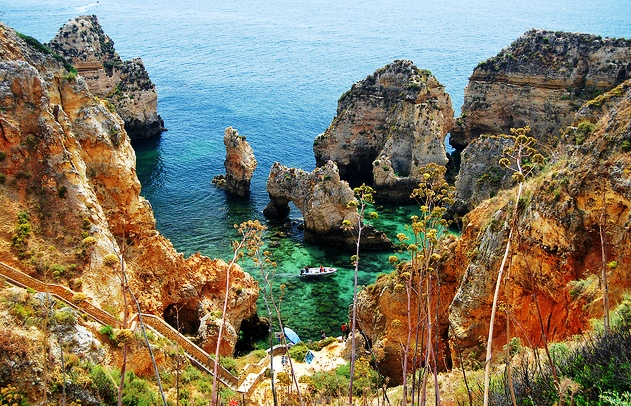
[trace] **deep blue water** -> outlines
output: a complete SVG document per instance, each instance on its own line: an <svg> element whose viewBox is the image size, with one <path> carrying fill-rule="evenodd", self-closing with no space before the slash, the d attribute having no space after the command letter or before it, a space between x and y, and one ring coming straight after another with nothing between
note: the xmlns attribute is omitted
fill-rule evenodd
<svg viewBox="0 0 631 406"><path fill-rule="evenodd" d="M0 0L0 21L43 42L49 41L67 20L83 14L96 14L123 59L141 56L159 94L159 111L169 129L160 139L134 143L143 195L152 203L159 231L172 241L176 248L188 255L198 251L212 257L231 258L230 240L234 235L233 224L252 218L263 220L262 211L269 200L264 186L273 161L311 171L315 166L311 143L316 135L324 131L335 115L337 99L354 83L396 59L411 59L420 69L430 69L452 96L455 111L459 111L468 77L479 62L493 56L530 28L592 33L603 36L631 38L631 0L592 1L588 0L511 0L505 1L457 0L329 0L203 1L133 0L67 1ZM286 284L282 310L288 324L304 338L316 338L321 327L329 334L337 333L352 297L352 270L347 253L303 244L300 233L293 226L273 250L278 264L276 282ZM224 173L223 130L228 126L235 128L251 143L259 164L252 181L252 192L249 199L231 199L211 185L212 176ZM362 255L360 284L372 283L377 273L390 270L384 258L391 253ZM339 266L340 272L326 280L306 282L296 277L297 269L308 263ZM381 208L381 223L392 236L400 229L408 211ZM293 209L292 218L299 221L301 214Z"/></svg>

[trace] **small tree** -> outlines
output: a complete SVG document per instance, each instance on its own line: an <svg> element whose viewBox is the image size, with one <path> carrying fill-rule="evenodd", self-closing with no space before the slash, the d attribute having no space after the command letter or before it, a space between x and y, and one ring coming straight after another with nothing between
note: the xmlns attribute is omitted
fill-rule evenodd
<svg viewBox="0 0 631 406"><path fill-rule="evenodd" d="M511 244L514 232L516 228L518 216L518 212L523 190L523 185L526 179L538 165L543 163L544 160L542 155L538 153L534 146L537 142L534 138L527 136L531 129L527 126L522 128L511 129L512 136L507 135L503 136L513 140L513 145L504 149L503 153L504 157L499 160L499 165L513 172L512 178L518 185L517 191L513 208L508 226L509 228L509 233L504 253L499 270L495 286L487 343L485 363L484 386L484 406L488 406L489 398L490 373L492 354L493 331L500 287L503 279L503 275L511 249Z"/></svg>

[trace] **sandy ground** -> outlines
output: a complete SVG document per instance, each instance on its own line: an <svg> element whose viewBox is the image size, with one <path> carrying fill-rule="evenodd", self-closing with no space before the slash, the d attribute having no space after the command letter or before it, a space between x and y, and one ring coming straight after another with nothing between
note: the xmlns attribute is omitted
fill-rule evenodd
<svg viewBox="0 0 631 406"><path fill-rule="evenodd" d="M312 351L314 358L310 364L303 362L298 362L292 359L293 368L297 378L304 375L312 375L316 372L327 371L336 369L337 367L346 363L346 362L341 356L345 343L341 342L341 338L338 338L338 342L331 344L319 351ZM282 366L282 356L278 356L273 359L276 374Z"/></svg>
<svg viewBox="0 0 631 406"><path fill-rule="evenodd" d="M345 343L339 337L337 342L333 343L319 351L312 351L314 357L311 363L299 362L295 360L291 359L296 378L299 380L301 376L312 375L317 372L333 370L347 362L342 357L342 353L345 347ZM265 379L256 386L250 393L248 405L271 405L271 379ZM289 372L289 364L284 368L282 364L283 356L275 356L273 361L275 376L282 371ZM300 386L301 390L305 387L302 383Z"/></svg>

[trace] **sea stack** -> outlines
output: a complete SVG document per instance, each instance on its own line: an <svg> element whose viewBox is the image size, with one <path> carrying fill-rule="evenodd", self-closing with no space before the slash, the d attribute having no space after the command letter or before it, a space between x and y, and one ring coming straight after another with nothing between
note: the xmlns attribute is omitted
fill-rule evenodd
<svg viewBox="0 0 631 406"><path fill-rule="evenodd" d="M114 49L114 43L104 32L95 15L78 17L66 23L58 32L56 36L47 46L68 60L87 83L92 94L109 102L108 107L123 119L126 132L131 139L141 139L154 137L165 131L164 122L157 112L158 96L154 85L150 79L141 58L137 57L129 61L123 61Z"/></svg>
<svg viewBox="0 0 631 406"><path fill-rule="evenodd" d="M226 158L224 164L226 170L226 174L217 176L213 179L213 184L224 189L230 193L240 196L244 196L249 195L251 178L257 166L257 162L252 149L244 136L239 135L237 131L231 127L227 127L224 133L224 144L226 148Z"/></svg>
<svg viewBox="0 0 631 406"><path fill-rule="evenodd" d="M452 127L454 114L450 97L430 71L417 68L411 61L397 60L356 83L338 101L337 114L326 131L315 138L313 147L317 165L322 166L330 159L337 164L341 177L352 185L364 183L373 187L378 202L411 203L410 193L419 183L423 167L430 162L445 166L447 158L444 142L446 135Z"/></svg>

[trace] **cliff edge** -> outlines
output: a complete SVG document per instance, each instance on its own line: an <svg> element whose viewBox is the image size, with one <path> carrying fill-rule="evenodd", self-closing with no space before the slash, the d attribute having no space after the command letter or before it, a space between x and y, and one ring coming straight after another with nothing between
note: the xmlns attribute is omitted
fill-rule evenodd
<svg viewBox="0 0 631 406"><path fill-rule="evenodd" d="M180 310L180 320L189 328L185 332L194 336L207 329L215 334L206 334L200 345L212 351L216 340L216 325L220 317L227 265L224 261L209 259L198 254L186 259L174 249L170 242L157 232L150 204L140 194L140 184L135 172L135 156L122 119L108 108L108 102L93 94L85 80L59 55L30 37L19 34L0 23L0 207L0 257L2 261L42 280L64 285L84 294L93 303L117 317L123 310L118 258L123 258L129 284L139 301L143 311L165 318L174 307ZM227 335L222 343L222 354L232 354L242 320L255 313L258 288L256 281L237 266L232 271Z"/></svg>
<svg viewBox="0 0 631 406"><path fill-rule="evenodd" d="M145 68L142 59L137 57L129 61L123 61L114 49L114 43L104 32L96 15L78 17L66 23L48 45L53 50L68 60L84 78L92 94L108 101L125 123L125 129L129 137L134 139L155 137L165 130L163 121L157 112L158 99L156 89Z"/></svg>

